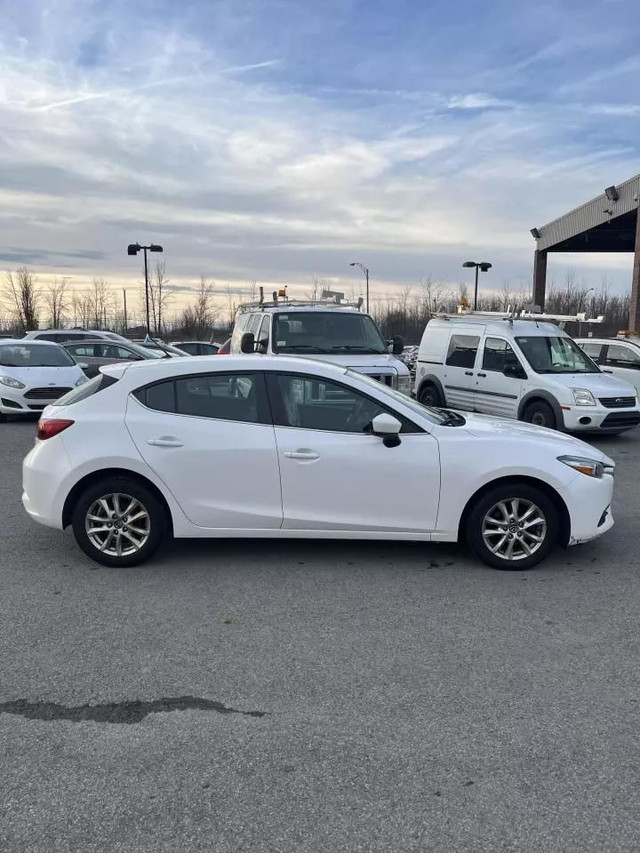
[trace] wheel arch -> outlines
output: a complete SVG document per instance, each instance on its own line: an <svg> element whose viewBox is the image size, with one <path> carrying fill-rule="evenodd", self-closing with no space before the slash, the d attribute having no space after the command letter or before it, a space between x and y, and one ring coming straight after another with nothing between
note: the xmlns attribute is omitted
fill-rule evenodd
<svg viewBox="0 0 640 853"><path fill-rule="evenodd" d="M74 509L79 498L86 489L96 483L108 478L126 479L133 480L150 491L157 499L165 509L168 522L170 526L170 534L173 535L173 519L170 506L159 488L150 480L137 472L122 468L112 467L94 471L84 476L71 489L65 500L62 513L62 525L64 529L71 524Z"/></svg>
<svg viewBox="0 0 640 853"><path fill-rule="evenodd" d="M567 506L560 494L549 484L534 477L514 475L502 477L485 484L476 491L467 502L461 516L458 529L458 541L466 540L466 525L468 518L476 503L488 492L499 486L511 484L524 484L539 489L551 500L558 513L560 530L559 537L559 543L565 547L569 544L571 533L571 520Z"/></svg>
<svg viewBox="0 0 640 853"><path fill-rule="evenodd" d="M431 384L437 389L444 404L446 405L446 397L443 386L439 378L432 374L428 374L422 377L416 391L416 399L419 399L420 394L425 385Z"/></svg>
<svg viewBox="0 0 640 853"><path fill-rule="evenodd" d="M565 429L563 412L561 407L554 395L547 391L542 389L537 389L529 392L522 397L518 406L517 419L522 421L525 410L530 404L538 401L542 401L550 405L556 418L557 427L560 431Z"/></svg>

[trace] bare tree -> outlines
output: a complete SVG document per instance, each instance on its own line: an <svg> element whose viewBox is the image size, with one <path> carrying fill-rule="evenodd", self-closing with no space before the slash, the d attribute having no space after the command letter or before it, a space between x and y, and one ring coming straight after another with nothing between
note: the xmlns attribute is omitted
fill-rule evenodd
<svg viewBox="0 0 640 853"><path fill-rule="evenodd" d="M48 321L51 328L61 328L64 322L66 313L69 306L69 279L64 277L60 279L55 278L48 283L43 295L43 301L48 314Z"/></svg>
<svg viewBox="0 0 640 853"><path fill-rule="evenodd" d="M186 337L195 338L205 338L211 336L213 326L220 310L214 305L214 284L207 279L206 275L202 273L197 289L194 303L183 310L178 322Z"/></svg>
<svg viewBox="0 0 640 853"><path fill-rule="evenodd" d="M173 290L169 288L169 280L166 276L166 265L164 261L162 262L157 262L155 269L149 281L149 302L150 320L156 335L162 335L164 330L163 318L166 314L167 307L174 295Z"/></svg>
<svg viewBox="0 0 640 853"><path fill-rule="evenodd" d="M22 332L38 328L38 296L36 288L36 277L26 266L17 270L15 275L9 270L6 275L6 288L4 296L7 307Z"/></svg>
<svg viewBox="0 0 640 853"><path fill-rule="evenodd" d="M90 324L97 329L107 325L107 318L113 305L113 295L109 290L108 283L102 278L94 278L92 282L89 298Z"/></svg>

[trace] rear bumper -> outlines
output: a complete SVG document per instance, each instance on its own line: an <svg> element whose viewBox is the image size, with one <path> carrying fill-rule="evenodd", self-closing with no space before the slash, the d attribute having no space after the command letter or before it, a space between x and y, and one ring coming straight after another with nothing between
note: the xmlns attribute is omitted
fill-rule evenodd
<svg viewBox="0 0 640 853"><path fill-rule="evenodd" d="M23 461L23 488L22 503L29 516L39 523L53 528L62 529L62 513L68 490L66 485L71 469L68 457L60 437L56 437L43 441L38 441Z"/></svg>

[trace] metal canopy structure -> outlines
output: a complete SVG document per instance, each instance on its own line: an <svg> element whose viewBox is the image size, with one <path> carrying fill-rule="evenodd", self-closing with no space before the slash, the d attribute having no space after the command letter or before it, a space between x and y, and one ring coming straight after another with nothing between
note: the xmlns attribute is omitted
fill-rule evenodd
<svg viewBox="0 0 640 853"><path fill-rule="evenodd" d="M537 245L534 256L533 301L543 309L545 300L547 261L548 253L571 252L623 252L634 253L629 330L640 330L640 174L620 184L608 187L602 194L546 225L531 230Z"/></svg>

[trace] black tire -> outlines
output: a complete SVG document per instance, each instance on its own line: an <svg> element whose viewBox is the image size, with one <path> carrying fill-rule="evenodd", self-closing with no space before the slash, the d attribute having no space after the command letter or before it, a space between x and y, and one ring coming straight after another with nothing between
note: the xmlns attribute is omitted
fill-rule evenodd
<svg viewBox="0 0 640 853"><path fill-rule="evenodd" d="M106 477L105 479L91 485L81 494L74 507L72 517L72 526L75 538L82 551L93 560L103 565L111 567L129 567L142 564L151 557L170 531L170 522L166 508L151 490L132 478ZM95 544L87 530L87 515L99 499L106 499L109 507L109 496L118 495L118 503L123 512L115 522L108 522L107 518L116 518L105 513L105 539L111 534L122 539L122 554L106 553ZM126 503L125 498L130 498L139 504L147 516L141 521L135 520L138 510L134 508L134 519L142 528L131 526L142 544L134 551L127 553L127 548L132 548L133 542L129 537L131 533L126 526L126 507L134 505ZM144 529L144 536L136 534L139 529ZM96 535L94 527L94 536L100 537L100 531ZM107 524L110 529L106 531ZM114 544L111 549L118 546Z"/></svg>
<svg viewBox="0 0 640 853"><path fill-rule="evenodd" d="M423 405L436 408L441 407L445 404L437 387L431 383L427 383L420 388L418 397L418 401Z"/></svg>
<svg viewBox="0 0 640 853"><path fill-rule="evenodd" d="M542 490L524 483L508 483L497 486L484 494L471 509L467 517L466 530L467 541L472 549L481 560L491 566L503 570L524 570L532 568L548 556L559 540L560 528L558 512L552 501ZM502 518L502 512L494 508L505 502L507 510L512 511L514 499L520 501L518 515L522 516L533 505L536 510L528 517L532 522L536 517L543 518L544 524L529 526L525 534L525 528L515 527L516 522L505 519L504 525L492 519ZM503 533L507 538L502 547L507 550L511 542L514 558L510 559L494 552L486 543L485 532L489 542L499 544ZM522 543L535 550L528 557ZM542 540L539 544L533 541L532 536L541 536Z"/></svg>
<svg viewBox="0 0 640 853"><path fill-rule="evenodd" d="M551 406L543 400L536 400L528 405L525 410L522 419L526 422L539 426L551 429L557 429L557 421L556 416Z"/></svg>

